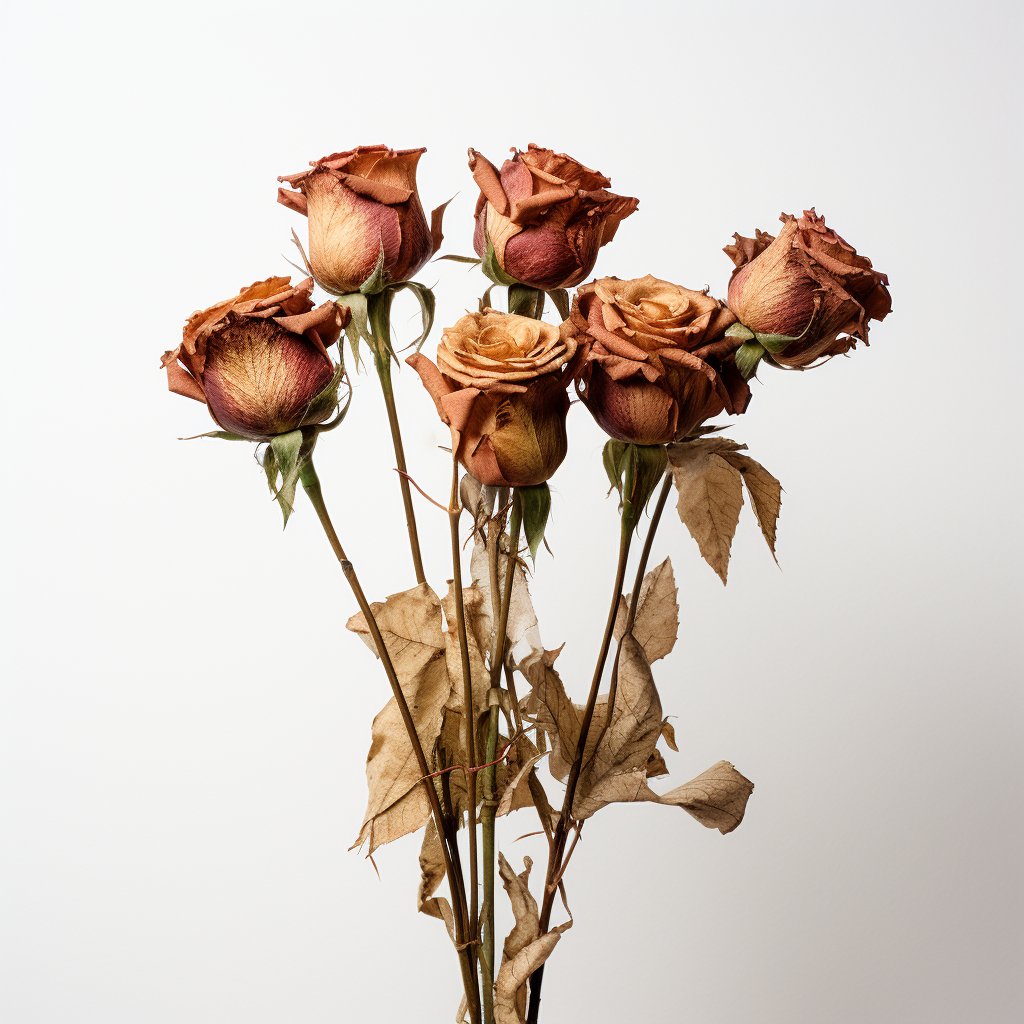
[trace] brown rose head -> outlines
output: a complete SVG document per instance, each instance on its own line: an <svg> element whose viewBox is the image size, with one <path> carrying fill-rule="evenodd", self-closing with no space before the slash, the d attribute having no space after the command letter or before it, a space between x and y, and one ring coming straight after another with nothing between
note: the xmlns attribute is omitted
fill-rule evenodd
<svg viewBox="0 0 1024 1024"><path fill-rule="evenodd" d="M867 344L869 320L882 320L892 309L887 276L874 270L870 260L859 254L810 209L799 219L785 213L780 216L784 226L777 237L757 230L753 239L735 234L736 243L723 249L736 265L728 289L728 304L742 325L755 333L776 363L800 369L853 348L858 340Z"/></svg>
<svg viewBox="0 0 1024 1024"><path fill-rule="evenodd" d="M474 246L479 257L485 258L489 239L500 269L519 282L543 290L572 287L584 280L592 271L600 248L612 240L620 222L636 210L639 200L609 193L610 179L564 155L530 144L526 152L513 150L513 157L503 163L500 171L477 151L469 149L470 168L481 192L476 209Z"/></svg>
<svg viewBox="0 0 1024 1024"><path fill-rule="evenodd" d="M724 335L736 318L722 303L703 292L687 289L650 276L632 280L600 279L577 290L567 325L580 345L582 358L576 381L577 392L601 426L612 438L639 445L658 445L675 441L693 432L704 420L725 412L736 414L744 412L751 392L735 367L732 356L740 342Z"/></svg>
<svg viewBox="0 0 1024 1024"><path fill-rule="evenodd" d="M184 327L182 344L162 357L170 391L206 403L214 420L225 430L254 441L262 441L304 426L322 423L332 416L336 402L335 368L325 348L336 341L350 314L330 301L313 310L310 296L314 283L309 277L293 288L288 277L272 277L242 289L238 295L192 315Z"/></svg>
<svg viewBox="0 0 1024 1024"><path fill-rule="evenodd" d="M383 249L383 273L386 284L408 281L440 246L442 207L434 211L429 229L416 187L416 166L425 149L393 150L380 144L334 154L311 163L311 170L277 178L299 189L298 193L279 188L278 202L308 217L308 269L319 285L335 295L356 292L374 276Z"/></svg>
<svg viewBox="0 0 1024 1024"><path fill-rule="evenodd" d="M487 309L481 313L469 313L443 332L437 351L437 366L421 353L407 358L434 400L441 419L451 427L454 453L467 471L484 485L528 487L546 482L562 462L567 450L565 419L570 404L566 390L572 372L564 368L576 351L576 342L567 330L534 319Z"/></svg>

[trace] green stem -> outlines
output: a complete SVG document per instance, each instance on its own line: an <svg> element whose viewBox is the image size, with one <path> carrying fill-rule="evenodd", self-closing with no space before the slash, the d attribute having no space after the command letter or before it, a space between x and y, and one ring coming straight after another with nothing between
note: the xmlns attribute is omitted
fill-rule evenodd
<svg viewBox="0 0 1024 1024"><path fill-rule="evenodd" d="M550 919L565 852L565 847L572 820L572 807L599 692L601 680L611 641L620 601L632 534L632 530L623 517L620 521L620 544L613 595L590 690L582 719L579 739L568 776L566 792L559 818L555 828L549 855L539 925L539 934L544 935L550 927ZM543 964L530 978L530 999L527 1024L537 1024L544 969ZM627 469L625 493L632 493L631 470Z"/></svg>
<svg viewBox="0 0 1024 1024"><path fill-rule="evenodd" d="M373 339L374 362L380 380L389 422L399 476L411 551L417 583L425 583L425 577L411 492L396 406L391 375L390 310L393 293L387 288L384 292L368 297L367 308Z"/></svg>
<svg viewBox="0 0 1024 1024"><path fill-rule="evenodd" d="M465 737L465 750L468 769L478 767L476 751L476 720L462 584L461 551L458 528L459 518L462 510L459 503L459 462L454 458L449 510L456 622L461 659ZM474 965L476 961L475 948L479 928L477 826L477 787L475 771L467 771L466 775L468 794L468 840L470 867L469 948Z"/></svg>
<svg viewBox="0 0 1024 1024"><path fill-rule="evenodd" d="M493 987L495 956L495 815L497 807L495 788L497 766L489 764L496 759L499 718L498 698L506 645L508 622L522 520L522 503L518 492L514 492L504 587L498 600L498 559L503 523L496 514L488 525L488 551L493 607L498 606L497 624L491 653L488 733L485 763L491 765L483 770L483 796L481 816L483 851L483 879L485 915L483 931L482 963L484 971L484 1024L493 1024ZM499 509L505 505L499 494Z"/></svg>
<svg viewBox="0 0 1024 1024"><path fill-rule="evenodd" d="M340 542L324 502L320 483L311 459L307 459L300 472L301 482L316 511L328 540L339 562L365 620L386 674L413 748L442 848L449 885L457 910L454 923L467 1000L474 1021L479 1020L479 1002L468 942L464 903L460 909L457 895L461 886L446 838L447 834L444 816L433 781L427 778L431 773L408 703L375 617L353 567Z"/></svg>

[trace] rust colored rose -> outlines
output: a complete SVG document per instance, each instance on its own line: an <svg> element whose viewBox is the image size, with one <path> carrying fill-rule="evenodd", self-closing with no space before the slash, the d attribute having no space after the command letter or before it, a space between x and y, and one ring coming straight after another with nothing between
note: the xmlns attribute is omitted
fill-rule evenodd
<svg viewBox="0 0 1024 1024"><path fill-rule="evenodd" d="M567 330L527 317L487 310L468 314L443 332L437 351L437 366L421 353L407 358L434 400L441 419L451 427L453 450L465 469L486 486L533 486L547 481L562 462L567 450L565 421L570 402L566 390L572 374L566 366L576 351L576 342Z"/></svg>
<svg viewBox="0 0 1024 1024"><path fill-rule="evenodd" d="M783 213L780 218L784 225L777 237L757 230L753 239L735 234L736 243L723 249L736 265L728 288L728 304L742 325L759 335L777 335L799 338L770 353L774 362L801 369L820 359L844 353L861 341L867 344L869 320L882 320L892 309L887 276L872 269L871 261L860 255L811 209L798 219Z"/></svg>
<svg viewBox="0 0 1024 1024"><path fill-rule="evenodd" d="M259 442L304 426L324 422L332 415L335 403L334 366L325 349L337 339L350 313L328 302L313 310L310 295L314 283L310 277L291 288L289 277L272 277L242 289L238 295L192 315L184 327L182 344L162 356L170 391L206 403L214 420L225 430Z"/></svg>
<svg viewBox="0 0 1024 1024"><path fill-rule="evenodd" d="M474 246L478 256L485 258L489 238L499 267L508 275L522 283L543 290L572 287L584 280L592 271L600 248L612 240L620 222L636 210L639 200L609 193L610 179L567 156L530 144L526 152L513 150L513 158L505 161L500 171L477 151L470 149L470 168L481 192L476 209Z"/></svg>
<svg viewBox="0 0 1024 1024"><path fill-rule="evenodd" d="M427 261L441 243L441 208L435 209L429 229L416 187L416 166L425 148L394 151L382 145L361 147L313 161L310 170L277 179L299 189L298 193L279 188L278 202L308 217L308 268L318 284L336 295L356 292L374 273L383 247L383 268L387 284L408 281Z"/></svg>
<svg viewBox="0 0 1024 1024"><path fill-rule="evenodd" d="M725 412L736 414L744 412L751 392L734 365L732 355L741 342L723 336L736 317L719 301L702 292L688 289L648 276L637 279L602 278L577 290L568 324L579 343L583 357L576 384L578 394L603 429L615 439L640 445L659 445L678 440L692 432L707 419Z"/></svg>

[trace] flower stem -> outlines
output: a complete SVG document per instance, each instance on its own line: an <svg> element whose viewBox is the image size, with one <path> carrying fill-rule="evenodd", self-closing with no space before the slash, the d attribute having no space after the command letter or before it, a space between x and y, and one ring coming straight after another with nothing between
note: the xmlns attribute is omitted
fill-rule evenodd
<svg viewBox="0 0 1024 1024"><path fill-rule="evenodd" d="M493 608L496 603L499 610L496 620L496 631L491 652L488 731L485 763L490 765L496 758L499 717L500 682L505 655L508 622L522 520L522 502L518 493L514 491L504 586L499 600L495 602L497 595L500 539L503 531L503 516L494 515L488 525L488 548ZM482 936L482 949L484 1024L493 1024L493 986L495 971L495 815L497 807L495 788L497 765L492 765L483 771L483 798L481 808L483 859L484 918ZM499 509L504 505L499 495Z"/></svg>
<svg viewBox="0 0 1024 1024"><path fill-rule="evenodd" d="M368 315L374 340L373 348L375 366L380 380L389 422L399 476L411 551L417 583L425 583L425 577L412 498L394 394L391 374L390 307L393 296L391 291L387 289L379 294L368 297Z"/></svg>
<svg viewBox="0 0 1024 1024"><path fill-rule="evenodd" d="M549 929L551 913L560 878L567 839L571 827L573 803L596 705L603 673L615 625L633 530L624 516L620 518L620 544L613 595L590 690L584 712L577 746L569 772L565 797L550 848L539 925L539 934L544 935ZM530 1000L527 1020L528 1024L537 1024L540 1005L540 995L544 972L544 964L530 978ZM632 490L631 470L627 470L627 478L624 493L629 494Z"/></svg>
<svg viewBox="0 0 1024 1024"><path fill-rule="evenodd" d="M476 712L473 699L473 684L471 672L462 584L461 555L458 526L462 509L459 502L459 462L453 458L452 484L449 509L456 623L461 658L465 744L467 767L476 768L478 764L476 752ZM474 965L476 960L475 943L478 939L479 912L477 832L477 771L466 772L468 795L468 840L470 867L469 948Z"/></svg>
<svg viewBox="0 0 1024 1024"><path fill-rule="evenodd" d="M334 528L325 504L320 483L311 459L307 459L300 472L300 478L362 613L380 658L407 731L416 758L443 852L447 877L456 908L454 924L456 941L462 966L465 992L473 1022L479 1021L479 999L469 946L464 901L461 906L457 895L462 887L447 842L444 816L433 781L427 778L430 771L409 706L375 617L351 562L347 557Z"/></svg>

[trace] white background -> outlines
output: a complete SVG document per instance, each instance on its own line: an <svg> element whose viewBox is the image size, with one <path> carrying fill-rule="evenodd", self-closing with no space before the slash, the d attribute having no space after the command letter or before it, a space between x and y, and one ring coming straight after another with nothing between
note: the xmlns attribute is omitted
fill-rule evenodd
<svg viewBox="0 0 1024 1024"><path fill-rule="evenodd" d="M250 446L175 439L211 428L203 407L167 393L158 360L190 313L286 267L290 229L305 222L275 202L276 177L353 144L427 145L419 182L427 208L451 197L444 252L470 252L474 190L464 155L470 144L495 160L531 141L573 154L642 202L597 263L599 275L655 275L724 295L731 265L721 246L811 205L890 277L895 311L871 332L872 345L809 374L763 371L748 413L730 429L785 485L777 570L746 507L724 589L675 518L664 521L654 559L671 554L680 587L681 641L657 674L682 747L667 759L676 783L726 757L757 784L741 829L723 838L669 807L609 807L590 824L567 877L576 922L549 963L542 1018L550 1024L615 1021L693 1024L995 1024L1021 1018L1019 596L1020 144L1013 118L1021 21L1010 3L243 4L197 4L22 4L8 13L4 49L6 331L4 345L7 608L3 722L2 1019L10 1024L296 1024L452 1021L460 982L441 924L414 914L417 839L380 851L380 876L350 846L362 818L369 723L388 693L370 653L342 627L355 606L307 503L284 534ZM561 664L573 693L584 694L608 599L615 552L615 502L606 499L599 430L578 404L570 414L570 456L553 481L554 517L534 588L546 644L568 643ZM349 422L317 448L326 496L371 597L379 599L412 583L378 384L360 377ZM446 493L446 433L413 373L397 384L413 473L436 496ZM439 292L439 326L452 322L483 290L479 272L442 262L419 275ZM450 571L442 514L419 502L430 579L441 589ZM505 853L541 855L526 811L500 829Z"/></svg>

